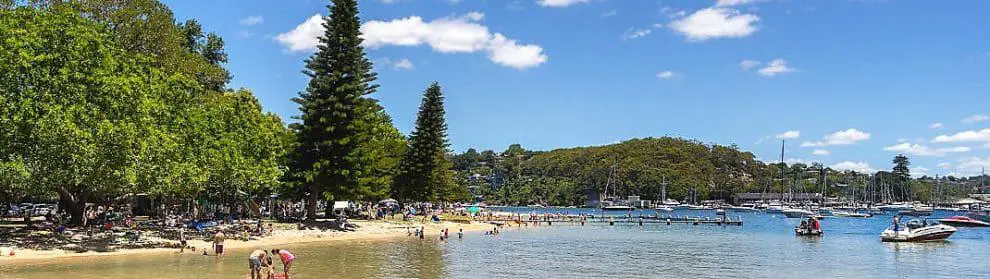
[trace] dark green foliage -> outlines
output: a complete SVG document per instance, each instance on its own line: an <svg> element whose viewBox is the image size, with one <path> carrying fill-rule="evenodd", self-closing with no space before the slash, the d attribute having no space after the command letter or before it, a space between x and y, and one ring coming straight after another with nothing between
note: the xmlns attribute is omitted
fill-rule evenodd
<svg viewBox="0 0 990 279"><path fill-rule="evenodd" d="M325 29L316 53L307 60L305 74L311 78L307 89L294 99L300 106L302 122L297 131L297 144L294 151L292 167L294 181L309 192L308 218L315 218L316 202L321 199L334 199L335 195L352 196L360 194L345 194L365 177L365 164L371 163L361 158L360 146L361 132L368 129L362 126L363 114L376 113L381 109L371 109L372 102L362 96L375 92L377 85L373 84L376 76L361 44L357 3L355 0L338 0L329 6L330 14L322 25Z"/></svg>
<svg viewBox="0 0 990 279"><path fill-rule="evenodd" d="M463 201L468 196L466 188L453 182L454 174L452 170L453 166L446 155L448 149L444 104L441 89L438 83L433 83L426 90L417 117L415 128L409 140L409 148L400 165L400 173L393 187L393 196L402 201Z"/></svg>

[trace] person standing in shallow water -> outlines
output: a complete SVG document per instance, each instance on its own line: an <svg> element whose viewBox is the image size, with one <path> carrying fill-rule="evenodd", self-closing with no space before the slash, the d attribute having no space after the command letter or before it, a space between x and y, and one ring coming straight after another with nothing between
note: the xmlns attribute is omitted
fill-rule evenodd
<svg viewBox="0 0 990 279"><path fill-rule="evenodd" d="M223 232L218 230L216 234L214 235L213 240L214 248L216 256L220 259L223 259L224 253L224 246L225 236Z"/></svg>
<svg viewBox="0 0 990 279"><path fill-rule="evenodd" d="M271 250L272 254L278 255L280 259L283 264L283 272L284 278L289 279L289 271L292 265L292 263L296 257L291 253L287 250L281 249L276 248Z"/></svg>

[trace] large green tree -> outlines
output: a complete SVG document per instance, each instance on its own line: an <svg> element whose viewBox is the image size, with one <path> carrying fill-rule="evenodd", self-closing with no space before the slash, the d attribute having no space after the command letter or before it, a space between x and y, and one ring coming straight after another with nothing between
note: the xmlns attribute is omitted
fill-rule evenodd
<svg viewBox="0 0 990 279"><path fill-rule="evenodd" d="M447 132L447 125L445 119L444 100L439 83L433 83L425 90L423 99L417 116L415 128L409 139L409 149L406 153L400 165L400 174L393 188L393 194L403 201L436 201L440 202L458 200L463 200L468 196L466 188L453 182L453 165L447 157L448 149Z"/></svg>
<svg viewBox="0 0 990 279"><path fill-rule="evenodd" d="M347 192L348 188L361 183L365 168L361 156L359 139L362 126L362 113L366 113L367 100L363 96L373 93L378 87L372 83L377 78L361 44L357 0L336 0L329 7L330 13L323 23L324 33L319 39L318 50L306 62L305 74L311 78L307 89L294 99L300 106L302 123L296 132L298 142L294 149L292 168L293 175L292 180L308 191L307 219L315 219L317 201L324 199L333 199L333 195Z"/></svg>

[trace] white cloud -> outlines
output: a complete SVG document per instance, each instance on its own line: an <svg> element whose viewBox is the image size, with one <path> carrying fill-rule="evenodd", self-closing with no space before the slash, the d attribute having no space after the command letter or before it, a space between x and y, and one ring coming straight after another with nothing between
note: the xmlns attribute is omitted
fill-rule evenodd
<svg viewBox="0 0 990 279"><path fill-rule="evenodd" d="M749 70L755 67L760 65L761 63L760 61L752 60L744 60L740 62L740 67L744 70Z"/></svg>
<svg viewBox="0 0 990 279"><path fill-rule="evenodd" d="M251 26L255 25L262 24L264 21L263 17L259 15L260 16L250 16L243 19L238 22L242 25Z"/></svg>
<svg viewBox="0 0 990 279"><path fill-rule="evenodd" d="M940 135L935 138L932 142L942 143L965 142L990 142L990 129L978 130L980 131L970 130L957 133L953 135Z"/></svg>
<svg viewBox="0 0 990 279"><path fill-rule="evenodd" d="M939 122L935 122L928 127L931 129L939 129L944 127L943 123Z"/></svg>
<svg viewBox="0 0 990 279"><path fill-rule="evenodd" d="M450 4L458 4L462 1L460 0L448 0L446 1Z"/></svg>
<svg viewBox="0 0 990 279"><path fill-rule="evenodd" d="M315 50L316 46L319 42L318 38L323 35L324 29L321 24L323 23L323 17L319 14L317 14L312 16L289 32L279 34L274 37L275 40L287 47L288 51L296 52L301 51L310 51Z"/></svg>
<svg viewBox="0 0 990 279"><path fill-rule="evenodd" d="M393 69L398 70L411 70L415 68L412 62L406 58L402 58L393 64Z"/></svg>
<svg viewBox="0 0 990 279"><path fill-rule="evenodd" d="M538 5L546 7L565 7L580 3L587 3L590 1L588 0L538 0L537 3Z"/></svg>
<svg viewBox="0 0 990 279"><path fill-rule="evenodd" d="M803 147L819 147L835 145L850 145L862 141L870 139L871 134L859 130L851 127L850 129L839 131L824 137L822 141L810 142L804 142L800 145Z"/></svg>
<svg viewBox="0 0 990 279"><path fill-rule="evenodd" d="M936 166L939 168L947 169L951 167L952 164L947 162L940 162L942 163L938 163Z"/></svg>
<svg viewBox="0 0 990 279"><path fill-rule="evenodd" d="M980 114L976 114L968 117L962 120L963 123L973 123L980 122L988 120L990 120L990 116Z"/></svg>
<svg viewBox="0 0 990 279"><path fill-rule="evenodd" d="M787 66L787 61L782 59L776 59L768 63L766 67L762 68L758 71L759 74L765 76L772 77L779 74L790 73L796 70Z"/></svg>
<svg viewBox="0 0 990 279"><path fill-rule="evenodd" d="M444 53L462 53L487 52L490 60L500 65L521 69L534 67L546 62L548 58L543 52L543 47L531 44L521 44L498 33L491 33L486 26L476 23L484 18L483 13L472 12L456 17L445 17L426 22L419 16L414 16L386 21L370 21L363 24L361 30L365 46L373 49L388 46L414 46L429 45L433 50ZM311 17L291 31L277 35L274 39L286 46L289 51L314 51L319 42L317 38L325 32L322 27L323 17L318 14Z"/></svg>
<svg viewBox="0 0 990 279"><path fill-rule="evenodd" d="M652 30L650 29L638 29L630 28L622 35L622 39L625 40L635 39L639 38L644 37L650 34Z"/></svg>
<svg viewBox="0 0 990 279"><path fill-rule="evenodd" d="M972 150L968 147L931 148L918 144L912 144L905 142L898 144L884 147L883 150L888 151L898 152L911 155L924 156L934 156L939 157L944 156L949 153L963 153Z"/></svg>
<svg viewBox="0 0 990 279"><path fill-rule="evenodd" d="M928 175L928 174L931 170L925 167L921 166L916 166L918 167L914 167L910 168L910 174L911 176L916 178Z"/></svg>
<svg viewBox="0 0 990 279"><path fill-rule="evenodd" d="M611 10L602 14L601 15L602 18L606 18L614 16L618 14L618 11L614 9L612 10Z"/></svg>
<svg viewBox="0 0 990 279"><path fill-rule="evenodd" d="M790 130L783 133L775 135L776 139L795 139L799 137L800 137L800 131L798 130Z"/></svg>
<svg viewBox="0 0 990 279"><path fill-rule="evenodd" d="M717 38L734 38L745 37L750 35L758 30L755 24L759 21L759 16L748 14L743 14L736 10L724 8L705 8L694 13L688 16L674 21L669 24L671 29L684 35L691 41L702 41Z"/></svg>
<svg viewBox="0 0 990 279"><path fill-rule="evenodd" d="M820 149L815 149L812 153L813 155L826 156L830 155L831 154L828 150Z"/></svg>
<svg viewBox="0 0 990 279"><path fill-rule="evenodd" d="M850 170L862 173L872 173L876 171L875 169L871 168L867 162L860 162L844 161L830 166L830 168L841 171Z"/></svg>
<svg viewBox="0 0 990 279"><path fill-rule="evenodd" d="M669 70L663 71L656 74L656 77L659 79L670 79L675 77L676 75L677 74L672 71Z"/></svg>

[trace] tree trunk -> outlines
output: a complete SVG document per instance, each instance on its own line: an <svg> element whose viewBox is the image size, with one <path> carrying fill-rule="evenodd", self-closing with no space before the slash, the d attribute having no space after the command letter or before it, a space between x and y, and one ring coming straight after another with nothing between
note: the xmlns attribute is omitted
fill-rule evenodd
<svg viewBox="0 0 990 279"><path fill-rule="evenodd" d="M306 220L309 221L315 221L317 208L318 196L321 194L318 188L315 185L310 187L310 193L309 198L307 203L307 207Z"/></svg>
<svg viewBox="0 0 990 279"><path fill-rule="evenodd" d="M69 224L75 226L86 226L87 220L85 214L85 207L88 197L88 193L84 192L76 194L71 193L65 187L61 187L59 190L60 199L62 203L67 206L66 210L70 213L71 218Z"/></svg>

